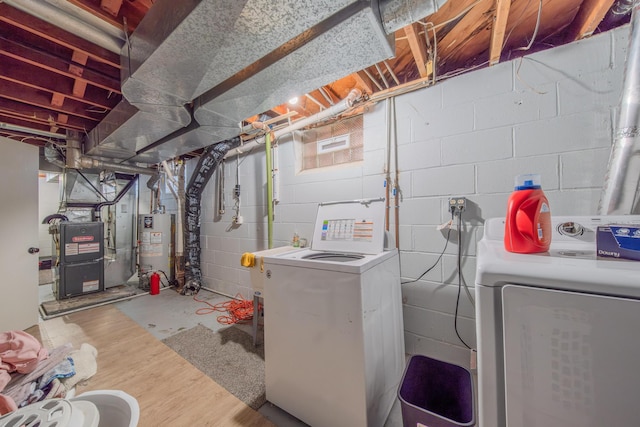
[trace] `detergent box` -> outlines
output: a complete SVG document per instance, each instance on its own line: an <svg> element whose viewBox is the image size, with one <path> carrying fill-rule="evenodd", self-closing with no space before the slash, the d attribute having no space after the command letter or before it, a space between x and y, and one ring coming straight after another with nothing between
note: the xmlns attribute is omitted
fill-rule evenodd
<svg viewBox="0 0 640 427"><path fill-rule="evenodd" d="M625 259L636 260L640 260L640 225L634 223L634 226L626 225L612 225L605 226L598 226L597 231L597 256L600 257Z"/></svg>

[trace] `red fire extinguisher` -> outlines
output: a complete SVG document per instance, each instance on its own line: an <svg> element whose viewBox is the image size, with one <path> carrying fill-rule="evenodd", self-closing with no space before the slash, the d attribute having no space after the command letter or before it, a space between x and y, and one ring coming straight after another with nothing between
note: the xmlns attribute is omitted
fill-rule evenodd
<svg viewBox="0 0 640 427"><path fill-rule="evenodd" d="M157 272L153 272L150 277L150 295L155 295L159 294L160 288L160 276Z"/></svg>

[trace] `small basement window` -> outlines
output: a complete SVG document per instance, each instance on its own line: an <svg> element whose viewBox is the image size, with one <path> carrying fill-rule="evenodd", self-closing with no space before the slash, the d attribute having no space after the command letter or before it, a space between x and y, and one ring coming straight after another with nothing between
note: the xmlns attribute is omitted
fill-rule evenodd
<svg viewBox="0 0 640 427"><path fill-rule="evenodd" d="M361 114L337 122L301 132L299 138L302 155L302 171L319 169L334 166L359 162L363 160L363 119Z"/></svg>

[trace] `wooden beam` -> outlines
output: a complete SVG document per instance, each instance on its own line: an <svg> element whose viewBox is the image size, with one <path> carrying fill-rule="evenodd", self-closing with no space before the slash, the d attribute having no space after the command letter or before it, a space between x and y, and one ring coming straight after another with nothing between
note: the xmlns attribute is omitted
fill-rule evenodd
<svg viewBox="0 0 640 427"><path fill-rule="evenodd" d="M69 117L68 115L59 113L55 122L50 128L50 132L57 132L60 128L60 127L68 122Z"/></svg>
<svg viewBox="0 0 640 427"><path fill-rule="evenodd" d="M117 17L119 13L122 6L123 1L121 0L101 0L100 3L100 8L115 17Z"/></svg>
<svg viewBox="0 0 640 427"><path fill-rule="evenodd" d="M66 0L78 7L106 21L120 29L123 28L122 16L127 16L127 27L129 33L133 32L150 7L152 0L146 0L142 1L138 0L121 2L122 6L119 11L118 16L114 16L101 8L97 1L77 0Z"/></svg>
<svg viewBox="0 0 640 427"><path fill-rule="evenodd" d="M511 0L495 0L495 14L493 19L493 23L490 46L489 59L489 65L494 65L499 63L503 47L507 23L511 4Z"/></svg>
<svg viewBox="0 0 640 427"><path fill-rule="evenodd" d="M581 5L579 10L575 18L567 30L567 37L566 41L569 42L584 38L592 34L596 29L605 16L607 12L613 4L615 0L584 0Z"/></svg>
<svg viewBox="0 0 640 427"><path fill-rule="evenodd" d="M0 98L3 98L27 104L86 119L95 122L94 126L104 117L104 113L100 114L93 112L87 108L86 104L71 99L67 99L63 106L58 107L51 104L51 95L28 87L11 82L4 82L0 86Z"/></svg>
<svg viewBox="0 0 640 427"><path fill-rule="evenodd" d="M59 127L72 129L83 130L87 127L87 120L60 113L54 112L49 109L29 105L8 99L0 98L0 116L5 116L36 123L47 124L51 122L51 117L58 116L58 122L65 123ZM91 122L91 127L95 124ZM63 116L67 116L65 120Z"/></svg>
<svg viewBox="0 0 640 427"><path fill-rule="evenodd" d="M360 71L357 72L352 74L353 77L357 84L363 92L365 92L369 94L373 94L374 92L373 87L369 79L364 72Z"/></svg>
<svg viewBox="0 0 640 427"><path fill-rule="evenodd" d="M78 37L73 34L59 28L18 10L4 3L0 3L0 22L4 22L18 28L72 50L76 50L84 53L94 60L103 63L107 64L115 68L120 69L120 59L118 55Z"/></svg>
<svg viewBox="0 0 640 427"><path fill-rule="evenodd" d="M12 58L5 58L0 63L0 81L8 81L16 83L42 91L53 93L59 93L71 99L102 109L111 109L116 103L115 99L108 99L108 92L92 87L86 88L86 80L81 79L63 78L56 74L32 65L19 62ZM81 94L74 93L74 86L83 84L85 88Z"/></svg>
<svg viewBox="0 0 640 427"><path fill-rule="evenodd" d="M55 107L62 107L64 103L65 98L63 94L57 93L53 93L51 99L51 105Z"/></svg>
<svg viewBox="0 0 640 427"><path fill-rule="evenodd" d="M425 44L426 42L419 36L420 32L421 24L414 23L403 28L404 30L416 65L421 78L427 77L428 74L426 66L427 60L427 50Z"/></svg>
<svg viewBox="0 0 640 427"><path fill-rule="evenodd" d="M464 13L446 33L442 29L438 29L438 68L443 69L450 69L463 68L466 61L477 56L482 52L486 52L488 63L488 52L490 44L491 32L495 15L495 0L480 0L479 3L472 3L473 7ZM455 2L447 1L444 6ZM460 14L464 10L461 6ZM440 13L442 9L435 13Z"/></svg>
<svg viewBox="0 0 640 427"><path fill-rule="evenodd" d="M81 52L74 51L72 55L72 61L75 63L69 65L69 71L78 76L81 77L85 68L74 64L79 64L85 67L89 56ZM87 85L86 81L78 79L74 79L74 82L72 90L72 94L77 97L83 99L86 91Z"/></svg>
<svg viewBox="0 0 640 427"><path fill-rule="evenodd" d="M1 109L0 110L0 121L1 121L22 126L29 128L35 128L34 124L38 125L37 127L42 130L46 130L47 126L49 127L49 132L57 133L61 129L66 129L84 132L85 128L84 124L80 125L70 125L64 122L65 115L58 115L56 119L51 116L48 119L44 120L12 114Z"/></svg>
<svg viewBox="0 0 640 427"><path fill-rule="evenodd" d="M119 94L121 93L119 80L95 72L89 69L83 69L81 73L69 71L72 63L48 54L11 41L4 38L0 38L0 55L20 61L30 65L36 67L70 78L77 78L84 81L90 85L112 92ZM0 65L7 59L0 58Z"/></svg>

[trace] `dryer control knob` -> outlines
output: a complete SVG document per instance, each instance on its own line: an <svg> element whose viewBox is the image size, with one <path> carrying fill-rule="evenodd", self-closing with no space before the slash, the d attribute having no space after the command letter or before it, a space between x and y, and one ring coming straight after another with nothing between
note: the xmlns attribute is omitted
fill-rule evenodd
<svg viewBox="0 0 640 427"><path fill-rule="evenodd" d="M571 237L576 237L582 235L584 232L584 227L578 223L572 222L565 222L558 225L558 232L563 235Z"/></svg>

